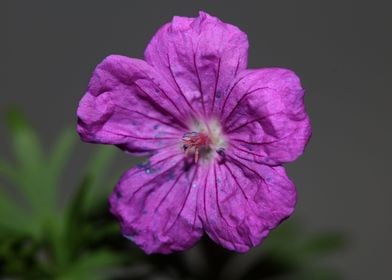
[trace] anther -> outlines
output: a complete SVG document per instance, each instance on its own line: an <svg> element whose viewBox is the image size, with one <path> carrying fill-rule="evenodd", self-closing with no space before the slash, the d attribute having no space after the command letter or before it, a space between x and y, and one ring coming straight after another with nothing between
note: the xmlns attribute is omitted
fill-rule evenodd
<svg viewBox="0 0 392 280"><path fill-rule="evenodd" d="M193 153L194 154L195 162L198 162L200 149L208 147L210 143L210 140L207 134L201 132L197 132L194 131L190 132L186 132L182 138L183 144L183 149L186 155L189 153Z"/></svg>

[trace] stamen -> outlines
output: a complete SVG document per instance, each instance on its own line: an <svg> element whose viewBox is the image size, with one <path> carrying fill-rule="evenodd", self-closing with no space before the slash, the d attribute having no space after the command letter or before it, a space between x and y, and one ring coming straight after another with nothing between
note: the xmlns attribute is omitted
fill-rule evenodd
<svg viewBox="0 0 392 280"><path fill-rule="evenodd" d="M197 163L199 158L200 149L203 148L207 148L210 144L210 140L207 134L201 132L197 132L194 131L190 132L186 132L182 138L183 144L183 148L186 155L190 154L188 153L193 153L195 158L195 162Z"/></svg>

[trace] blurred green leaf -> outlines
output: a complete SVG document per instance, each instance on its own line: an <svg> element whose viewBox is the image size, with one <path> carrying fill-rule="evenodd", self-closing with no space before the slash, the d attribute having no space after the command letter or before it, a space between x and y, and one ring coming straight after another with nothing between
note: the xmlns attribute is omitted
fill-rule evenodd
<svg viewBox="0 0 392 280"><path fill-rule="evenodd" d="M67 128L62 131L51 151L51 154L47 161L46 178L46 186L43 186L42 191L48 193L48 197L51 197L55 202L57 198L56 195L59 188L61 175L65 168L67 163L69 160L72 153L71 151L76 141L76 134L74 130L75 129Z"/></svg>
<svg viewBox="0 0 392 280"><path fill-rule="evenodd" d="M104 203L106 204L108 194L113 185L109 184L106 180L102 180L107 173L115 154L117 150L112 147L103 147L96 150L90 161L88 162L87 167L85 173L90 179L89 184L87 188L86 199L84 205L84 211L91 211Z"/></svg>
<svg viewBox="0 0 392 280"><path fill-rule="evenodd" d="M115 149L110 147L98 148L87 165L82 175L82 180L71 199L65 202L64 208L57 207L56 196L61 185L61 176L71 155L77 137L73 128L66 129L61 134L47 156L45 156L36 133L18 109L13 108L7 112L6 119L12 147L12 155L15 160L15 165L0 159L0 179L18 190L28 205L24 206L7 193L4 189L0 189L0 263L4 262L4 266L0 265L0 274L5 270L10 275L25 277L26 275L46 278L50 276L57 278L65 273L64 279L108 279L101 274L102 270L122 263L124 259L122 253L116 252L110 244L105 245L101 242L119 235L118 226L112 219L108 219L107 211L103 211L107 205L107 195L112 186L106 183L105 177L115 153Z"/></svg>
<svg viewBox="0 0 392 280"><path fill-rule="evenodd" d="M51 155L49 159L50 174L56 174L53 176L58 177L64 169L67 162L72 154L71 151L76 141L76 133L73 128L70 127L63 130L59 136L51 152Z"/></svg>
<svg viewBox="0 0 392 280"><path fill-rule="evenodd" d="M90 176L86 176L71 198L66 205L59 218L59 221L54 229L55 231L53 235L53 247L56 259L60 267L68 265L70 261L74 260L78 251L82 248L82 241L85 236L82 232L86 225L83 224L85 218L82 212L83 204L85 200L86 192L90 184L91 180Z"/></svg>
<svg viewBox="0 0 392 280"><path fill-rule="evenodd" d="M118 234L118 226L114 223L100 225L100 229L98 232L94 227L94 225L88 222L88 214L92 211L96 211L106 204L106 193L98 188L102 183L105 172L109 165L114 155L113 149L108 148L104 149L98 149L87 166L84 177L75 192L66 204L61 219L63 222L62 228L63 242L57 242L56 254L59 261L63 266L77 257L75 253L82 248L88 245L84 241L89 238L91 243L95 239L99 239L111 234L115 233L114 226L115 224ZM88 208L89 204L96 206L93 208ZM88 200L90 198L90 204ZM103 195L99 197L102 193Z"/></svg>
<svg viewBox="0 0 392 280"><path fill-rule="evenodd" d="M47 168L46 177L44 181L46 183L42 187L43 192L47 193L47 196L53 203L47 206L55 213L55 220L51 219L48 230L51 236L50 238L52 243L55 256L60 266L66 263L69 253L70 248L64 243L64 232L67 220L62 210L56 209L57 194L61 185L60 178L72 153L72 149L75 143L76 137L74 130L70 128L67 128L62 131L55 144L51 150L51 154L46 163Z"/></svg>
<svg viewBox="0 0 392 280"><path fill-rule="evenodd" d="M23 115L17 108L12 108L7 111L6 117L6 123L8 127L12 141L12 145L14 154L18 162L21 166L26 168L30 168L35 165L40 165L42 162L42 149L36 134L33 129L32 129Z"/></svg>
<svg viewBox="0 0 392 280"><path fill-rule="evenodd" d="M7 163L2 159L0 159L0 175L7 181L12 184L17 186L21 181L18 173L15 167L8 163Z"/></svg>
<svg viewBox="0 0 392 280"><path fill-rule="evenodd" d="M46 172L42 150L39 140L35 132L31 127L26 119L18 109L12 108L6 113L6 121L11 138L11 144L14 156L16 160L16 165L13 172L17 173L17 177L16 177L8 171L9 176L8 177L20 190L32 209L33 214L30 219L44 220L53 213L53 209L49 206L54 205L53 199L44 191L48 188L46 186L47 181ZM35 223L39 223L37 220Z"/></svg>
<svg viewBox="0 0 392 280"><path fill-rule="evenodd" d="M92 279L95 280L106 279L110 279L109 274L113 269L116 265L120 265L124 260L124 257L117 253L106 250L101 250L94 252L86 253L83 255L76 261L73 264L59 279L69 280L70 279L77 280L81 279L82 280Z"/></svg>
<svg viewBox="0 0 392 280"><path fill-rule="evenodd" d="M17 203L0 185L0 231L6 231L10 233L23 235L30 233L29 223L29 219L27 219L27 213L21 208L19 203Z"/></svg>
<svg viewBox="0 0 392 280"><path fill-rule="evenodd" d="M87 175L74 195L66 209L66 215L64 218L66 222L66 226L65 231L67 242L70 252L76 252L78 247L83 245L80 240L84 237L81 232L83 224L84 216L82 210L88 188L92 179Z"/></svg>
<svg viewBox="0 0 392 280"><path fill-rule="evenodd" d="M116 236L120 237L120 228L118 223L113 219L111 223L108 223L104 225L100 225L98 231L97 228L91 228L90 236L90 240L93 242L98 242L112 236Z"/></svg>

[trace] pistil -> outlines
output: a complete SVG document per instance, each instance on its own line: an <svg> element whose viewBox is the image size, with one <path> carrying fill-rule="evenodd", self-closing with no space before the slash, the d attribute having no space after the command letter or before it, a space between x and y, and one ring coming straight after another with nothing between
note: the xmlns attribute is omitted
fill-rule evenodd
<svg viewBox="0 0 392 280"><path fill-rule="evenodd" d="M195 163L197 163L199 158L199 154L201 149L208 149L211 143L210 139L208 135L202 132L198 132L192 131L193 132L189 132L185 133L182 139L183 143L183 149L186 155L190 153L194 154Z"/></svg>

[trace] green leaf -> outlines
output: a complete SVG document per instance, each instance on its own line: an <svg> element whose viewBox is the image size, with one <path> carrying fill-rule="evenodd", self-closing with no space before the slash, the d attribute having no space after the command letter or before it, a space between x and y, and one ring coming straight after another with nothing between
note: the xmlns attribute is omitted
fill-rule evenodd
<svg viewBox="0 0 392 280"><path fill-rule="evenodd" d="M85 200L87 189L91 183L90 184L91 180L90 177L86 177L77 191L74 195L67 209L67 218L66 216L67 223L67 227L69 231L68 234L76 233L78 236L77 232L79 227L79 222L83 220L83 212L82 214L83 203Z"/></svg>
<svg viewBox="0 0 392 280"><path fill-rule="evenodd" d="M35 132L18 109L12 108L7 112L6 119L6 123L10 132L12 151L17 163L12 173L7 171L8 177L26 199L32 210L31 219L36 219L35 223L39 223L52 214L53 210L50 206L54 204L51 198L47 197L47 194L43 191L48 189L47 184L46 168L42 152L42 148ZM17 172L17 176L13 175Z"/></svg>
<svg viewBox="0 0 392 280"><path fill-rule="evenodd" d="M85 241L89 239L88 233L91 226L90 224L86 224L86 216L89 212L87 210L88 199L90 199L90 205L93 204L92 200L97 200L98 195L96 194L102 191L96 187L101 182L106 169L108 168L110 161L114 153L113 149L103 148L99 148L91 159L87 166L85 174L80 184L71 198L67 203L64 210L59 218L59 221L57 227L58 235L54 241L56 258L62 266L73 260L84 245ZM68 135L69 139L72 139L72 136Z"/></svg>
<svg viewBox="0 0 392 280"><path fill-rule="evenodd" d="M113 186L113 185L107 182L102 182L105 174L109 168L115 155L116 151L113 147L99 147L96 151L91 159L88 164L85 172L90 179L90 184L87 189L86 199L84 203L84 211L88 212L97 207L101 204L106 202L107 197L108 193Z"/></svg>
<svg viewBox="0 0 392 280"><path fill-rule="evenodd" d="M61 185L61 176L70 157L72 148L74 147L76 136L74 129L68 128L63 130L53 148L50 156L46 164L47 167L45 173L40 191L46 194L46 198L49 200L47 205L48 211L52 211L57 210L55 206L57 199L57 194Z"/></svg>
<svg viewBox="0 0 392 280"><path fill-rule="evenodd" d="M15 185L18 185L20 182L20 178L16 169L11 164L7 163L2 159L0 159L0 174L5 180L6 181Z"/></svg>
<svg viewBox="0 0 392 280"><path fill-rule="evenodd" d="M20 165L26 168L30 168L35 165L40 165L42 162L42 149L36 134L27 121L23 115L19 110L15 108L11 108L6 115L6 123L8 127L12 140L12 146L14 154Z"/></svg>
<svg viewBox="0 0 392 280"><path fill-rule="evenodd" d="M101 250L94 252L86 253L78 259L74 261L72 266L67 269L64 274L59 277L59 279L67 279L79 280L92 279L96 280L103 279L110 279L110 269L113 269L117 267L124 261L124 257L117 253L112 252L107 250Z"/></svg>
<svg viewBox="0 0 392 280"><path fill-rule="evenodd" d="M85 200L86 192L90 184L91 180L89 177L86 177L76 191L73 196L70 200L64 211L64 217L61 217L62 224L58 225L58 231L56 235L57 240L55 240L54 244L55 254L58 262L63 266L67 264L71 260L74 258L78 251L78 248L84 244L81 244L84 237L83 232L84 225L83 222L84 217L82 212L83 204Z"/></svg>
<svg viewBox="0 0 392 280"><path fill-rule="evenodd" d="M99 227L98 231L97 228L92 228L89 239L93 242L99 242L105 239L106 238L115 236L117 239L120 235L120 228L118 223L113 219L111 222L104 224Z"/></svg>
<svg viewBox="0 0 392 280"><path fill-rule="evenodd" d="M30 233L31 229L27 213L22 209L20 204L13 198L0 186L0 231L6 231L10 233L24 235Z"/></svg>
<svg viewBox="0 0 392 280"><path fill-rule="evenodd" d="M61 173L63 171L68 160L71 154L71 151L76 141L76 136L74 128L66 128L59 136L55 145L51 152L51 156L49 159L49 168L48 173L54 178L56 183Z"/></svg>

